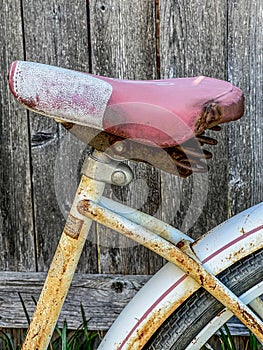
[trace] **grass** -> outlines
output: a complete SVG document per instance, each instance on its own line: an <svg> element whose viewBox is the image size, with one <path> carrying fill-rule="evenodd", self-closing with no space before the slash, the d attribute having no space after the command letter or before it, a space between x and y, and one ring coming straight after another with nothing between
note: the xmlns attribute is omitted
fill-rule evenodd
<svg viewBox="0 0 263 350"><path fill-rule="evenodd" d="M77 330L71 331L69 330L66 321L64 321L62 328L56 327L55 330L54 335L50 344L47 350L93 350L93 344L95 339L98 335L98 332L88 330L88 321L86 317L84 309L82 305L80 305L80 309L82 318L82 322ZM218 336L220 340L221 346L221 350L238 350L235 345L234 340L226 324L224 327L219 330ZM21 350L21 345L16 345L14 340L10 334L0 330L0 350ZM247 340L244 350L258 350L263 349L257 338L251 333ZM29 325L30 321L30 318L23 300L20 294L19 296ZM33 297L33 301L36 302Z"/></svg>
<svg viewBox="0 0 263 350"><path fill-rule="evenodd" d="M224 350L238 350L235 345L234 340L226 324L225 326L218 331L220 332L219 336L221 344L221 349ZM250 334L246 342L246 344L244 350L258 350L262 349L262 346L255 336L254 334L250 333Z"/></svg>
<svg viewBox="0 0 263 350"><path fill-rule="evenodd" d="M61 329L56 326L55 333L53 339L48 348L48 350L93 350L93 342L98 333L93 331L89 331L86 324L82 323L76 331L70 331L67 326L67 322L65 320ZM0 330L0 350L21 350L21 345L15 345L14 341L9 333L6 333Z"/></svg>
<svg viewBox="0 0 263 350"><path fill-rule="evenodd" d="M69 330L66 321L64 321L62 328L56 327L51 343L49 345L48 350L92 350L94 341L97 336L98 336L98 332L88 330L88 321L86 317L84 309L82 305L80 305L80 309L82 318L82 322L76 330L72 331ZM21 345L16 345L14 340L10 334L0 330L0 350L21 350ZM19 295L20 299L29 325L30 322L30 318L23 300L20 294ZM32 298L35 303L37 302ZM24 335L25 338L26 331Z"/></svg>
<svg viewBox="0 0 263 350"><path fill-rule="evenodd" d="M84 310L81 305L81 312L83 321L77 330L73 331L70 331L67 326L67 321L64 322L62 328L56 327L55 334L52 341L49 346L47 350L92 350L93 348L94 339L97 337L98 333L93 331L89 331L87 327L88 321L85 316ZM225 325L218 336L220 338L221 346L221 350L238 350L235 345L233 338L227 326ZM0 350L21 350L21 345L15 346L14 341L11 336L11 335L0 330ZM262 349L262 348L256 337L252 334L250 334L243 350L258 350Z"/></svg>

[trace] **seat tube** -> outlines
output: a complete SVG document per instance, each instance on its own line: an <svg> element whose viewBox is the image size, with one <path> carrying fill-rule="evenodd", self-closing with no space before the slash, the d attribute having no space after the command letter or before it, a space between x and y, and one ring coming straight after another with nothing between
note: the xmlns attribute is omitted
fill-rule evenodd
<svg viewBox="0 0 263 350"><path fill-rule="evenodd" d="M93 220L83 217L77 210L77 205L79 201L85 198L93 198L94 201L98 201L102 195L105 185L103 181L97 181L86 176L83 174L63 231L52 262L38 302L22 348L22 350L43 350L47 348L51 338L64 302L66 297L86 239Z"/></svg>

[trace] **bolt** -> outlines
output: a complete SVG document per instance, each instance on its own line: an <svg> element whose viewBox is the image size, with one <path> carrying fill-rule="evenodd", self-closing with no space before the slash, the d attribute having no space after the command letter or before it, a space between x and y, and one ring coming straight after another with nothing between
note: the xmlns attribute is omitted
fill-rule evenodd
<svg viewBox="0 0 263 350"><path fill-rule="evenodd" d="M115 142L113 145L114 151L118 154L120 154L126 151L126 146L124 141L117 141L119 142Z"/></svg>
<svg viewBox="0 0 263 350"><path fill-rule="evenodd" d="M126 185L126 179L127 181L126 175L123 171L117 170L116 171L112 173L111 179L113 183L114 184L120 186L124 185L125 183Z"/></svg>

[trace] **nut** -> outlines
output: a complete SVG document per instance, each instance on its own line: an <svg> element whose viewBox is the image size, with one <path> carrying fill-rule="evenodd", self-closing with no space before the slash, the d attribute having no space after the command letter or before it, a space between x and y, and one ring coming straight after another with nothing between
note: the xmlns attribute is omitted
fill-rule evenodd
<svg viewBox="0 0 263 350"><path fill-rule="evenodd" d="M114 184L120 186L124 185L125 184L127 179L126 180L126 175L123 171L117 170L112 173L111 179L113 183Z"/></svg>

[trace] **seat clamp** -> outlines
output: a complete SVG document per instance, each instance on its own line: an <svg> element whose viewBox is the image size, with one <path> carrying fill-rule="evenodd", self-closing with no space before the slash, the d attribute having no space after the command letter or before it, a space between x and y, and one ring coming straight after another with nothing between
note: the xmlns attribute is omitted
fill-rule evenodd
<svg viewBox="0 0 263 350"><path fill-rule="evenodd" d="M123 186L127 185L132 181L133 177L133 173L130 167L127 165L106 155L105 153L95 150L91 153L87 154L85 159L81 170L82 174L94 180L114 185L119 186Z"/></svg>

